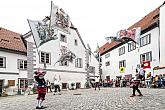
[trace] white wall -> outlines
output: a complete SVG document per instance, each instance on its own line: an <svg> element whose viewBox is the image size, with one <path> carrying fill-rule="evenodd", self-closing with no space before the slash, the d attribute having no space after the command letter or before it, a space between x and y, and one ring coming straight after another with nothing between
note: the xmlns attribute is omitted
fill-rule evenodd
<svg viewBox="0 0 165 110"><path fill-rule="evenodd" d="M160 51L161 49L160 58L160 66L165 67L165 5L164 5L160 7Z"/></svg>
<svg viewBox="0 0 165 110"><path fill-rule="evenodd" d="M122 75L122 78L125 75L129 74L133 74L133 77L136 73L136 68L137 64L140 64L140 54L146 53L147 52L152 51L152 55L151 68L152 68L156 65L160 64L159 63L159 49L158 40L159 32L159 28L154 28L154 29L146 33L141 36L142 37L150 33L151 33L151 44L145 45L147 46L140 47L139 52L138 49L128 52L128 45L127 43L122 45L122 46L118 47L110 52L110 57L106 58L105 59L105 55L106 54L102 55L102 70L104 75L104 79L106 76L110 76L111 79L116 79L116 76L118 76ZM119 66L119 61L121 61L122 60L126 60L126 64L125 71L124 73L120 73ZM119 56L119 48L122 48L120 47L125 46L125 54ZM105 62L108 62L106 61L110 61L110 65L109 66L105 66ZM150 71L153 72L152 69L148 70L147 71L147 72Z"/></svg>
<svg viewBox="0 0 165 110"><path fill-rule="evenodd" d="M91 54L91 57L89 59L89 65L95 67L95 73L90 73L96 76L99 76L99 63L93 54Z"/></svg>
<svg viewBox="0 0 165 110"><path fill-rule="evenodd" d="M51 64L48 64L46 65L47 73L45 77L45 78L50 80L52 82L55 75L59 76L59 74L61 78L61 82L66 83L70 81L79 82L81 82L81 87L84 88L84 85L86 81L86 69L85 71L86 65L86 50L79 37L77 33L74 29L71 29L70 34L67 34L59 30L58 31L58 35L57 33L58 39L56 40L52 40L42 45L38 48L38 51L42 51L47 52L51 54ZM60 34L62 34L66 35L67 39L67 45L68 49L72 51L76 56L76 58L82 58L83 62L83 67L81 68L76 68L75 65L75 60L72 61L74 62L69 62L69 65L67 66L60 66L58 65L60 64L55 62L60 58L61 53L60 48L60 42L61 44L60 38ZM97 74L98 74L98 63L96 59L95 59L93 55L91 55L91 59L90 66L94 66ZM42 69L44 65L39 63L39 57L38 53L36 53L36 64L35 68L41 67ZM34 42L34 40L32 36L26 39L27 41ZM76 47L74 43L76 38L78 44ZM37 50L35 51L37 52Z"/></svg>
<svg viewBox="0 0 165 110"><path fill-rule="evenodd" d="M74 54L75 52L76 57L78 58L82 58L83 60L83 68L75 68L75 62L74 60L71 64L71 62L69 62L69 66L59 66L59 63L56 63L56 65L54 65L56 61L60 58L61 53L60 48L60 36L57 40L53 40L46 43L39 47L38 51L42 51L51 53L51 65L47 64L47 68L50 69L67 70L84 71L85 73L85 49L79 39L77 35L75 34L77 33L71 32L71 34L66 34L60 31L58 31L58 35L59 37L60 35L60 33L66 35L67 39L67 43L68 49L72 51ZM39 57L37 53L36 56L36 65L39 67L43 67L43 64L40 64L39 61ZM75 46L74 43L74 39L77 39L78 41L78 46Z"/></svg>
<svg viewBox="0 0 165 110"><path fill-rule="evenodd" d="M18 78L27 78L27 71L25 70L19 70L17 67L17 61L18 59L22 59L27 60L26 55L23 55L11 53L2 51L0 51L0 56L5 57L6 57L6 68L0 68L0 72L9 73L7 74L0 74L0 79L5 79L6 81L4 82L7 82L7 80L15 80L15 86L18 82ZM18 75L16 74L11 74L14 73L19 73Z"/></svg>

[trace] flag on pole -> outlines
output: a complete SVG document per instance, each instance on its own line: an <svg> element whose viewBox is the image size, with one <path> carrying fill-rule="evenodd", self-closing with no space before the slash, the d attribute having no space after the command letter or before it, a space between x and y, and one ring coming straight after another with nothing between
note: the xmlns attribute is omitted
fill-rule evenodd
<svg viewBox="0 0 165 110"><path fill-rule="evenodd" d="M40 21L28 20L29 25L31 29L34 40L37 48L43 44L51 40L56 40L57 38L57 34L54 29L50 29L47 23L46 25L46 22Z"/></svg>
<svg viewBox="0 0 165 110"><path fill-rule="evenodd" d="M29 25L31 29L32 33L36 46L37 47L39 47L41 44L42 40L46 39L46 32L45 32L43 27L42 29L43 22L41 21L28 20ZM40 27L40 31L39 33L39 29Z"/></svg>
<svg viewBox="0 0 165 110"><path fill-rule="evenodd" d="M147 68L151 68L150 63L150 61L145 61L142 63L142 67L143 69Z"/></svg>
<svg viewBox="0 0 165 110"><path fill-rule="evenodd" d="M142 27L136 27L138 28L128 29L130 30L124 29L117 32L117 39L120 39L131 40L137 43L138 45L140 41L138 40L140 40L141 28Z"/></svg>
<svg viewBox="0 0 165 110"><path fill-rule="evenodd" d="M63 31L68 33L69 31L69 29L71 25L70 19L68 15L69 14L66 14L62 8L57 8L59 7L53 4L55 3L51 2L51 6L50 19L50 28L54 28L52 29L56 28L61 29Z"/></svg>
<svg viewBox="0 0 165 110"><path fill-rule="evenodd" d="M58 18L58 6L54 5L53 1L51 1L51 6L50 19L50 26L51 28L56 26L57 24L56 25Z"/></svg>

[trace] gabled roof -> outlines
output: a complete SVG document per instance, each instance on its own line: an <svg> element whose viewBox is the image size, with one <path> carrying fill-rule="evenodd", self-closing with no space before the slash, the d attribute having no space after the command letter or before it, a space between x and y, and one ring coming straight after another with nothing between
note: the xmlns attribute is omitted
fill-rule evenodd
<svg viewBox="0 0 165 110"><path fill-rule="evenodd" d="M136 27L141 27L141 31L142 31L148 28L153 25L153 24L158 22L159 21L159 17L160 7L162 6L160 6L148 14L140 20L128 28L129 29L138 28ZM103 46L99 48L99 51L101 55L102 55L108 51L121 44L121 42L117 42L113 41L114 42L104 44Z"/></svg>
<svg viewBox="0 0 165 110"><path fill-rule="evenodd" d="M141 27L141 30L143 30L147 28L159 20L159 15L160 7L157 8L148 14L139 21L134 24L127 29L137 28L135 27Z"/></svg>
<svg viewBox="0 0 165 110"><path fill-rule="evenodd" d="M0 27L0 49L13 51L17 52L21 52L26 53L27 50L26 49L25 43L21 35L21 34L14 32L11 31Z"/></svg>

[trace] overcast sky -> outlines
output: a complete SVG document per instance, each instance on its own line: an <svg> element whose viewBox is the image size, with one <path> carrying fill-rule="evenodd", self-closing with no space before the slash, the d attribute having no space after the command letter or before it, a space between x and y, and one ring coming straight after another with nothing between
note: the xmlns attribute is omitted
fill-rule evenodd
<svg viewBox="0 0 165 110"><path fill-rule="evenodd" d="M61 8L63 8L65 12L69 14L70 17L72 22L76 28L78 28L80 34L85 44L89 43L93 52L96 48L98 42L99 46L101 46L106 43L105 37L117 35L115 33L121 29L125 29L127 28L139 20L162 4L163 4L164 0L53 0L54 4ZM46 16L50 16L51 0L1 0L0 3L0 27L2 27L13 31L22 34L24 34L30 30L27 20L27 19L36 20L41 20Z"/></svg>

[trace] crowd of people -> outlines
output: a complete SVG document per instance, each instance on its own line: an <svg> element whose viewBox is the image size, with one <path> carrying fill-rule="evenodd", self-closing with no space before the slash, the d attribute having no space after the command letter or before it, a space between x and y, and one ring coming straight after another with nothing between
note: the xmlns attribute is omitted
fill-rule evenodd
<svg viewBox="0 0 165 110"><path fill-rule="evenodd" d="M165 74L162 75L162 74L158 75L155 75L155 77L149 75L149 77L148 75L145 81L146 83L146 87L148 88L152 88L150 87L155 88L164 88L165 86Z"/></svg>
<svg viewBox="0 0 165 110"><path fill-rule="evenodd" d="M140 78L138 79L141 79L139 85L139 87L146 88L165 88L165 74L155 75L156 76L151 76L151 72L149 72L146 77ZM104 81L102 83L103 87L130 87L134 80L134 79L136 76L135 77L128 79L123 78L121 79L117 79L113 80L112 78L112 80Z"/></svg>
<svg viewBox="0 0 165 110"><path fill-rule="evenodd" d="M154 88L158 88L165 87L165 74L163 74L152 76L150 71L147 75L146 72L143 68L140 68L138 72L135 76L134 78L130 78L126 79L127 78L112 80L107 80L107 82L102 81L99 77L96 77L94 81L91 82L92 87L96 89L97 87L100 91L100 86L105 87L106 84L106 87L126 87L128 86L133 88L133 94L130 96L132 97L136 96L135 91L137 91L139 93L138 96L143 96L141 92L138 87ZM35 86L37 90L38 95L37 98L37 102L36 109L41 109L43 108L42 103L45 99L46 92L53 92L52 89L54 89L54 96L58 91L60 94L61 89L60 85L61 86L60 80L57 80L57 78L54 78L54 82L52 83L51 84L49 80L45 80L44 77L46 72L38 70L34 72L34 78L36 82L36 84Z"/></svg>
<svg viewBox="0 0 165 110"><path fill-rule="evenodd" d="M148 73L146 78L142 79L140 82L139 87L146 88L144 87L149 88L165 88L165 74L162 74L153 76L149 75L152 73ZM133 83L133 79L137 76L134 77L130 79L126 79L124 78L119 80L119 79L104 81L103 81L102 85L104 86L102 87L131 87L129 86Z"/></svg>

